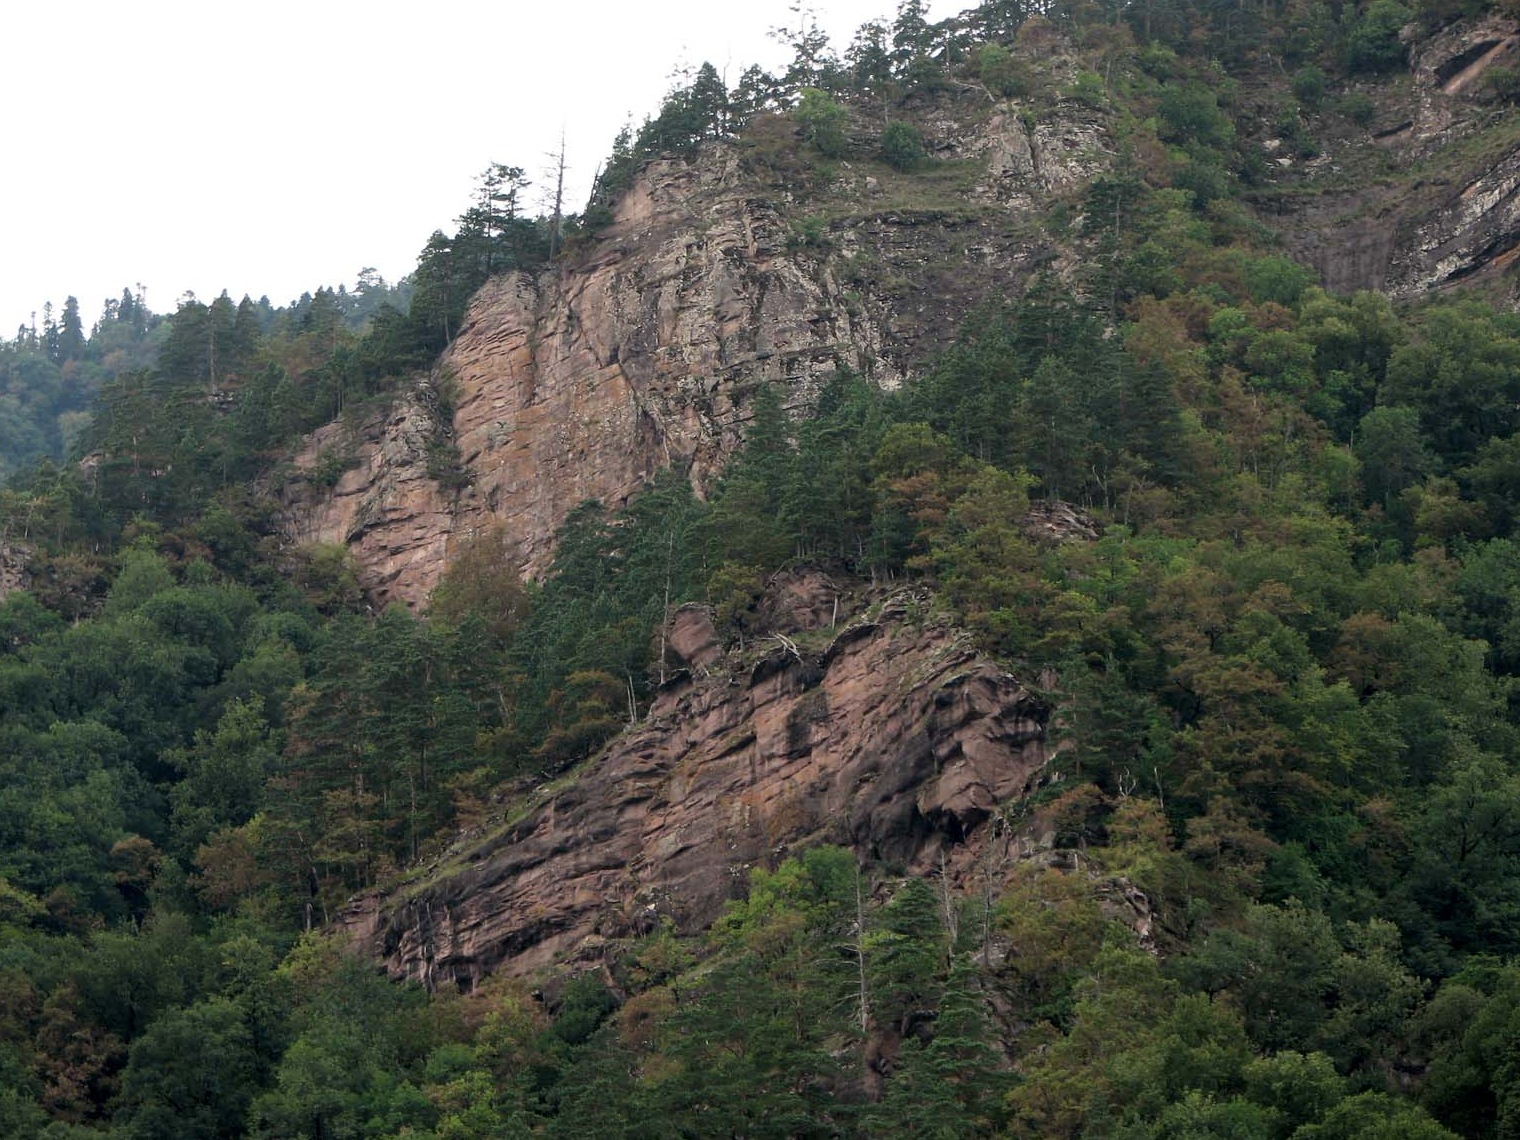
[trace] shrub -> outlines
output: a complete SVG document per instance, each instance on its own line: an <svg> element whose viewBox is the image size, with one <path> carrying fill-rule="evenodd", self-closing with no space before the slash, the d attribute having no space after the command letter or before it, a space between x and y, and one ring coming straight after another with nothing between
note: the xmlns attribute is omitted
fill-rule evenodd
<svg viewBox="0 0 1520 1140"><path fill-rule="evenodd" d="M1246 286L1254 300L1258 302L1271 302L1290 307L1297 303L1306 289L1316 281L1312 271L1284 257L1270 255L1251 259L1246 263L1243 274Z"/></svg>
<svg viewBox="0 0 1520 1140"><path fill-rule="evenodd" d="M808 140L826 157L835 158L844 154L846 147L845 127L848 121L848 111L826 92L816 88L807 88L802 91L800 102L794 113L795 120L801 125Z"/></svg>
<svg viewBox="0 0 1520 1140"><path fill-rule="evenodd" d="M349 450L329 446L321 449L310 474L311 481L321 488L329 490L335 487L344 473L357 462L357 456Z"/></svg>
<svg viewBox="0 0 1520 1140"><path fill-rule="evenodd" d="M1026 67L1001 45L993 43L982 45L978 55L978 69L981 80L988 90L1004 98L1014 98L1027 95L1031 88L1030 76Z"/></svg>
<svg viewBox="0 0 1520 1140"><path fill-rule="evenodd" d="M1395 0L1372 0L1348 36L1346 43L1346 60L1349 70L1376 74L1398 68L1405 63L1406 48L1399 38L1399 31L1414 17L1411 9Z"/></svg>
<svg viewBox="0 0 1520 1140"><path fill-rule="evenodd" d="M1235 129L1229 117L1219 106L1215 92L1196 82L1167 86L1161 97L1157 110L1159 125L1158 134L1165 141L1186 144L1198 144L1212 148L1226 147L1234 143Z"/></svg>
<svg viewBox="0 0 1520 1140"><path fill-rule="evenodd" d="M1107 97L1102 78L1094 72L1087 71L1078 73L1067 93L1072 99L1085 106L1095 109L1103 107L1107 101Z"/></svg>
<svg viewBox="0 0 1520 1140"><path fill-rule="evenodd" d="M1357 125L1365 127L1371 124L1376 114L1374 101L1366 93L1358 91L1347 95L1340 101L1340 112Z"/></svg>
<svg viewBox="0 0 1520 1140"><path fill-rule="evenodd" d="M803 248L822 248L829 244L827 218L820 215L808 215L794 222L787 240L788 250L795 250Z"/></svg>
<svg viewBox="0 0 1520 1140"><path fill-rule="evenodd" d="M1230 189L1228 174L1216 161L1211 161L1209 156L1187 160L1174 167L1171 180L1174 187L1191 193L1194 209L1203 210L1211 201L1228 196Z"/></svg>
<svg viewBox="0 0 1520 1140"><path fill-rule="evenodd" d="M1296 158L1310 158L1319 153L1319 145L1308 132L1296 112L1289 111L1279 117L1275 129Z"/></svg>
<svg viewBox="0 0 1520 1140"><path fill-rule="evenodd" d="M884 129L881 137L880 152L882 159L897 170L907 172L917 168L925 157L922 135L916 126L903 122L890 122Z"/></svg>
<svg viewBox="0 0 1520 1140"><path fill-rule="evenodd" d="M1484 76L1484 85L1490 93L1500 100L1507 103L1520 103L1520 67L1493 67Z"/></svg>
<svg viewBox="0 0 1520 1140"><path fill-rule="evenodd" d="M1309 110L1316 110L1322 103L1327 90L1327 78L1323 70L1312 64L1300 69L1293 77L1292 86L1295 95L1303 107Z"/></svg>

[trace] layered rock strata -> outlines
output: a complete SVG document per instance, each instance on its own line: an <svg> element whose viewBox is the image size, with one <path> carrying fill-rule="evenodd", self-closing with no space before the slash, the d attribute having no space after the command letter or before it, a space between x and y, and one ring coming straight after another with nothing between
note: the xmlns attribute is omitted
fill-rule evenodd
<svg viewBox="0 0 1520 1140"><path fill-rule="evenodd" d="M1312 161L1324 171L1363 164L1381 150L1385 173L1367 173L1353 190L1327 187L1296 201L1281 201L1267 218L1296 255L1316 266L1326 287L1343 294L1365 289L1382 290L1405 300L1435 291L1495 281L1520 257L1520 156L1512 108L1484 101L1485 78L1492 68L1513 66L1520 57L1520 20L1496 15L1460 22L1421 42L1410 54L1411 88L1378 88L1386 104L1369 137L1355 146L1341 147ZM1513 301L1516 287L1500 282L1500 288Z"/></svg>
<svg viewBox="0 0 1520 1140"><path fill-rule="evenodd" d="M802 143L784 118L766 120L754 141L706 145L695 161L653 161L619 203L613 223L535 280L519 275L488 282L427 385L351 433L335 424L317 433L296 460L296 470L315 474L335 452L353 459L333 488L313 477L286 485L286 531L296 541L346 544L375 603L421 604L441 576L452 544L484 525L502 523L530 576L547 569L556 529L572 507L589 497L617 507L661 467L680 465L701 494L740 443L756 387L776 383L791 411L806 409L829 378L847 369L891 388L942 349L977 305L1016 293L1039 271L1077 276L1082 248L1079 226L1058 240L1044 220L1052 203L1080 211L1086 185L1111 167L1116 150L1103 113L1068 97L1026 106L974 92L944 95L915 109L935 161L905 175L875 163L837 162L825 176L795 155ZM1320 117L1333 134L1324 152L1303 162L1274 150L1272 176L1254 198L1264 220L1336 293L1380 288L1407 299L1450 287L1485 284L1515 295L1512 267L1520 256L1520 139L1510 110L1485 101L1485 76L1520 57L1520 21L1491 16L1455 24L1415 47L1409 81L1376 83L1377 121L1364 129L1327 110ZM458 465L445 490L435 469L440 440L457 449ZM864 155L876 145L867 132L854 149Z"/></svg>
<svg viewBox="0 0 1520 1140"><path fill-rule="evenodd" d="M759 383L780 383L791 406L802 407L841 367L865 371L888 387L901 379L868 313L846 301L836 277L817 261L788 252L788 228L775 207L747 187L731 154L704 163L656 162L619 204L616 221L583 252L536 280L520 274L493 279L474 298L463 326L432 379L451 405L450 423L434 425L412 399L362 428L355 461L328 496L309 485L289 498L288 529L296 540L342 542L352 547L366 585L379 601L421 602L440 576L451 539L499 521L518 544L526 573L545 568L554 532L569 510L588 497L619 505L659 468L678 462L704 487L741 439L749 400ZM452 438L468 485L457 495L445 491L427 472L427 445L441 433ZM316 435L295 464L313 470L337 426Z"/></svg>
<svg viewBox="0 0 1520 1140"><path fill-rule="evenodd" d="M966 853L1000 804L1025 792L1046 761L1045 707L1012 677L974 653L955 629L920 618L921 599L906 595L891 599L873 616L839 628L816 653L798 647L807 635L773 637L745 655L722 654L702 612L686 609L670 640L689 655L691 670L664 686L645 722L627 731L573 782L495 833L459 848L412 887L360 900L343 919L360 949L383 961L391 975L468 989L495 969L521 973L567 958L593 959L607 941L640 935L668 916L685 932L704 928L743 887L749 868L774 864L791 851L822 842L849 846L863 858L914 873L967 866ZM822 605L803 607L821 622Z"/></svg>
<svg viewBox="0 0 1520 1140"><path fill-rule="evenodd" d="M807 409L830 378L844 369L891 389L950 340L967 311L1013 289L1054 255L1032 220L1032 206L1076 185L1106 160L1103 137L1090 112L1029 127L1010 111L989 116L974 108L973 127L939 124L944 162L964 166L967 184L928 201L914 175L888 185L847 163L802 205L775 172L756 171L739 146L712 144L695 163L663 159L648 166L618 205L614 223L536 280L520 274L490 280L473 299L463 326L428 383L445 398L440 418L413 394L355 431L333 424L315 434L294 461L301 478L285 486L287 534L298 542L345 543L376 603L421 603L440 577L451 543L481 526L500 522L518 545L526 574L546 569L556 528L575 504L592 497L616 507L665 465L679 464L702 492L740 444L754 391L762 384L778 384L790 411ZM451 494L429 472L429 448L442 438L457 447L464 488ZM350 453L352 462L330 490L310 476L335 453Z"/></svg>

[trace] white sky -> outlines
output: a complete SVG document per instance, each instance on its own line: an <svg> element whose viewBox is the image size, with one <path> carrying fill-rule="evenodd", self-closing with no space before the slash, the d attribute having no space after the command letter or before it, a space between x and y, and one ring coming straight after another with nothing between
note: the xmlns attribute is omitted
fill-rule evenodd
<svg viewBox="0 0 1520 1140"><path fill-rule="evenodd" d="M104 299L140 282L154 311L171 311L187 289L208 300L223 290L284 303L322 285L352 284L362 266L375 266L391 282L407 273L431 231L449 227L467 205L475 176L493 160L523 166L540 192L563 127L569 152L572 208L581 208L597 165L628 115L637 123L656 109L677 66L710 60L733 81L753 61L774 69L788 54L766 36L770 27L795 21L787 0L601 0L426 0L410 4L322 0L224 4L209 0L82 0L58 5L31 0L5 7L6 63L0 70L0 115L7 159L0 181L0 336L9 337L47 302L78 296L88 329ZM842 53L858 24L893 13L897 0L818 0L819 18ZM934 19L959 9L942 1L931 6Z"/></svg>

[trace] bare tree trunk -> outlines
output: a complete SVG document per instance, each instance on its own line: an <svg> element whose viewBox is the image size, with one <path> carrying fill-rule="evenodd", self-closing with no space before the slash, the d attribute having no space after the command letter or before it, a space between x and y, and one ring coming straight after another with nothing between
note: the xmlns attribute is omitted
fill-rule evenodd
<svg viewBox="0 0 1520 1140"><path fill-rule="evenodd" d="M869 1024L869 1007L866 968L864 912L860 870L857 864L855 880L856 924L856 949L858 984L858 1013L859 1027L863 1044L867 1033Z"/></svg>
<svg viewBox="0 0 1520 1140"><path fill-rule="evenodd" d="M566 154L563 128L557 153L551 156L556 161L556 185L554 197L551 223L549 255L551 262L560 247L563 216L563 205L564 183L566 168Z"/></svg>
<svg viewBox="0 0 1520 1140"><path fill-rule="evenodd" d="M672 564L675 535L673 530L668 537L667 559L665 569L662 611L659 638L659 651L658 670L659 684L663 687L666 681L666 657L670 618Z"/></svg>

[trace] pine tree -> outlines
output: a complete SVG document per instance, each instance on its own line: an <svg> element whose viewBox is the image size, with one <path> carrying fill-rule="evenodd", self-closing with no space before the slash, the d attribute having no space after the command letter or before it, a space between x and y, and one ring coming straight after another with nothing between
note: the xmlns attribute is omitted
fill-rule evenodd
<svg viewBox="0 0 1520 1140"><path fill-rule="evenodd" d="M66 299L57 341L57 363L84 359L86 350L86 341L79 310L79 303L76 297L70 296Z"/></svg>

